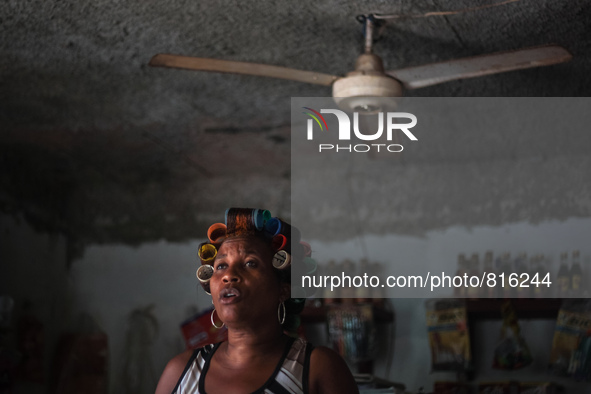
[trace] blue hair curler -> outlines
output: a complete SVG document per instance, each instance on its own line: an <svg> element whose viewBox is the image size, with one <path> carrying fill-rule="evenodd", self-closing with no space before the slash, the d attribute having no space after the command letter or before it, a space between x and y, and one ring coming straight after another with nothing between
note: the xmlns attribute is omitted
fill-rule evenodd
<svg viewBox="0 0 591 394"><path fill-rule="evenodd" d="M265 235L269 237L272 237L280 233L282 228L282 221L275 217L270 219L265 223L264 228Z"/></svg>
<svg viewBox="0 0 591 394"><path fill-rule="evenodd" d="M270 211L266 210L258 209L253 209L252 214L252 219L255 226L258 231L262 231L264 228L266 222L271 219L271 215Z"/></svg>

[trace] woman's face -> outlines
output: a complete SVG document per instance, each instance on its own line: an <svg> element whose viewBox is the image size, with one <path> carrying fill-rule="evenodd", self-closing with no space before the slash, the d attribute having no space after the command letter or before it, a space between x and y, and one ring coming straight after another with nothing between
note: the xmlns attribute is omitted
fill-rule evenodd
<svg viewBox="0 0 591 394"><path fill-rule="evenodd" d="M277 310L279 303L289 297L289 285L280 283L272 263L273 252L268 244L256 237L240 237L226 240L220 247L214 262L214 273L210 281L210 289L214 305L220 319L230 327L251 323L259 324L270 319L277 321Z"/></svg>

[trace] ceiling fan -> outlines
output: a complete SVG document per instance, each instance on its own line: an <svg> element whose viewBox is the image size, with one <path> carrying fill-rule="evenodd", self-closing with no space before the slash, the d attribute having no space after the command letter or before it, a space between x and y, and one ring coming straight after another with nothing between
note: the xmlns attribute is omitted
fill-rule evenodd
<svg viewBox="0 0 591 394"><path fill-rule="evenodd" d="M380 98L393 98L402 97L404 89L415 89L434 85L454 80L470 78L510 71L557 64L571 60L573 56L564 48L557 45L547 45L470 57L393 70L385 71L380 57L373 53L374 29L379 22L373 14L357 17L365 26L365 39L364 52L357 59L355 69L343 77L322 73L263 64L166 54L156 54L149 62L149 66L177 68L192 70L240 74L278 78L327 86L332 86L332 95L337 104L343 109L360 112L371 113L378 111L385 104Z"/></svg>

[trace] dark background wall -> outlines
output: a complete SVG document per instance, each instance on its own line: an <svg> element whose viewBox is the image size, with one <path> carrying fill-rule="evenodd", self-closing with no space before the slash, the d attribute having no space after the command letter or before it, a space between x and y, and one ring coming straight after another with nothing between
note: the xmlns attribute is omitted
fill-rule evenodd
<svg viewBox="0 0 591 394"><path fill-rule="evenodd" d="M454 82L405 93L411 97L576 97L582 105L590 90L590 3L583 1L562 2L522 0L504 5L444 16L422 17L427 12L458 10L492 3L465 1L432 1L420 3L367 1L272 3L268 2L112 1L9 1L0 5L0 241L0 290L15 300L12 325L28 313L44 324L43 371L48 384L60 335L69 330L99 330L109 335L109 385L111 392L122 392L120 383L131 365L128 330L152 325L131 318L133 310L157 317L159 330L150 352L151 365L142 366L148 385L156 379L167 358L182 348L177 325L190 314L210 304L197 290L193 276L196 246L210 223L219 221L228 206L264 207L290 220L291 189L290 146L290 97L330 97L330 88L272 79L151 68L146 65L153 54L164 52L263 63L342 75L351 70L363 43L362 31L354 16L374 12L406 15L383 26L374 48L389 69L550 43L561 44L574 55L569 63ZM453 265L458 252L521 251L500 234L515 231L526 239L535 232L545 206L530 196L543 195L554 213L548 225L567 236L541 247L544 237L525 252L545 251L555 257L562 251L578 248L589 256L588 245L572 234L589 229L589 134L585 132L542 130L534 138L521 140L508 152L482 143L459 131L446 158L437 148L399 162L380 164L406 183L410 194L392 194L400 206L389 219L403 219L405 226L392 226L395 242L415 244L406 252L409 257L422 248L420 238L431 232L476 229L476 237L454 235L446 239L447 248L431 247L428 257ZM390 372L384 359L377 371L400 381L409 376L403 365L418 365L406 385L416 390L428 372L428 356L419 301L395 301L401 336ZM517 177L512 192L481 196L479 206L472 206L457 188L475 166L497 175L520 167L522 175L541 167L556 180L541 188ZM424 203L435 193L459 196L442 212ZM398 215L407 201L416 201L408 217ZM23 391L43 393L43 385L27 383ZM553 322L545 322L542 329L547 347ZM546 379L541 364L526 375ZM433 169L430 179L416 176L424 169ZM499 146L507 134L491 138ZM487 210L486 201L491 201L499 210Z"/></svg>

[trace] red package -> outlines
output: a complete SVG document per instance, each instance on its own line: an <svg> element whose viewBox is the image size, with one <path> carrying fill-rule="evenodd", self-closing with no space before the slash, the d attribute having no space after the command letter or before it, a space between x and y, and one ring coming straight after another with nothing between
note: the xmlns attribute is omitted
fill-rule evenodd
<svg viewBox="0 0 591 394"><path fill-rule="evenodd" d="M181 329L187 349L196 349L204 346L210 344L225 341L227 338L227 328L224 326L219 329L213 326L211 322L211 317L212 309L209 309L192 317L181 323Z"/></svg>

